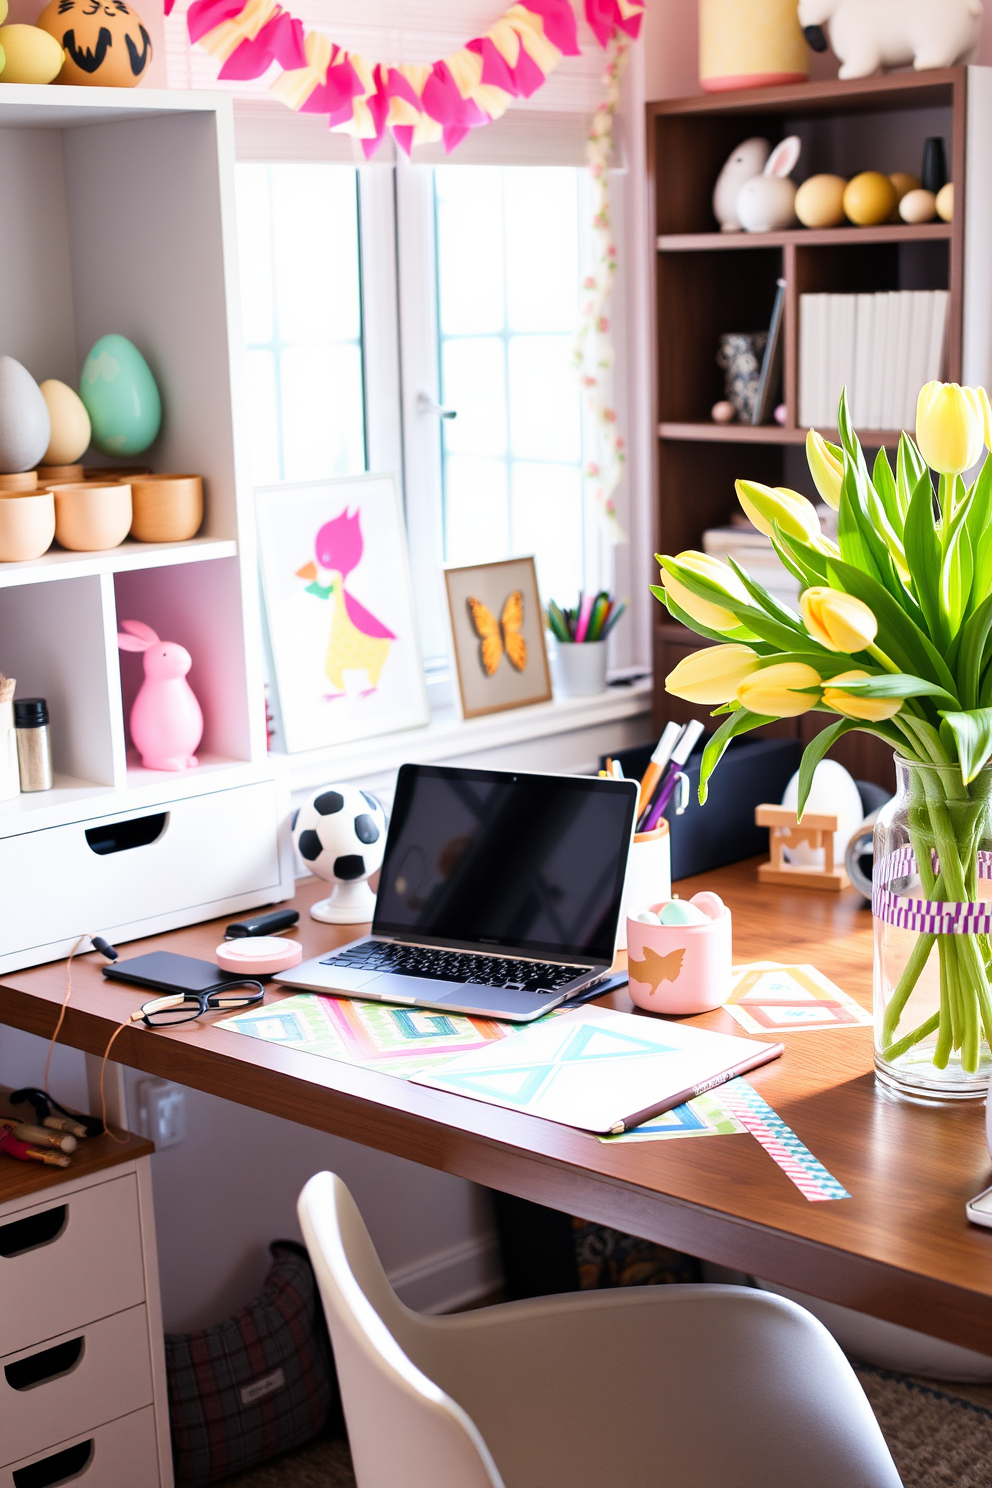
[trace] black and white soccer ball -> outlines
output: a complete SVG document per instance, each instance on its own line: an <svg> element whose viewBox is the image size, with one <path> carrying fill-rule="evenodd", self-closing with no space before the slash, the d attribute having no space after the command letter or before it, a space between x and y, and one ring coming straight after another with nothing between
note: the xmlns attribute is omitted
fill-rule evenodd
<svg viewBox="0 0 992 1488"><path fill-rule="evenodd" d="M356 883L366 880L381 866L387 833L387 821L382 806L374 796L356 786L343 784L323 788L310 797L294 814L292 830L294 845L303 861L313 874L331 883L340 884Z"/></svg>

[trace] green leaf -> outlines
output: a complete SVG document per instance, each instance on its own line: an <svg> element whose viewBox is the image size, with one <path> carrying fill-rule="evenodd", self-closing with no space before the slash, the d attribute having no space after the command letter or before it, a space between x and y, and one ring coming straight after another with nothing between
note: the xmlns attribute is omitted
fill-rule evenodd
<svg viewBox="0 0 992 1488"><path fill-rule="evenodd" d="M945 712L941 715L953 735L960 763L963 782L967 785L973 780L992 755L992 708L982 708L967 711ZM946 737L942 726L941 737Z"/></svg>
<svg viewBox="0 0 992 1488"><path fill-rule="evenodd" d="M756 603L761 606L768 615L790 628L800 623L800 619L796 613L780 603L761 585L750 576L746 571L732 556L728 556L728 562Z"/></svg>
<svg viewBox="0 0 992 1488"><path fill-rule="evenodd" d="M705 805L708 793L708 781L731 739L736 736L775 721L773 718L750 713L742 707L727 718L705 746L701 760L698 796L700 805Z"/></svg>
<svg viewBox="0 0 992 1488"><path fill-rule="evenodd" d="M824 649L816 650L808 649L803 651L777 652L761 658L761 666L794 663L804 664L813 667L825 681L853 668L855 664L852 657L843 653L829 652Z"/></svg>
<svg viewBox="0 0 992 1488"><path fill-rule="evenodd" d="M833 744L845 734L858 728L859 724L855 720L842 719L817 734L804 750L799 771L797 817L800 821L807 802L816 768Z"/></svg>
<svg viewBox="0 0 992 1488"><path fill-rule="evenodd" d="M986 458L981 471L973 485L971 505L968 523L974 562L972 604L978 606L992 590L992 460Z"/></svg>
<svg viewBox="0 0 992 1488"><path fill-rule="evenodd" d="M929 470L914 441L907 433L903 432L900 437L897 455L896 481L900 502L907 512L912 496L924 474L929 480Z"/></svg>
<svg viewBox="0 0 992 1488"><path fill-rule="evenodd" d="M979 705L980 683L986 647L992 627L992 595L989 595L970 616L962 629L956 662L956 674L958 679L960 699L967 710Z"/></svg>
<svg viewBox="0 0 992 1488"><path fill-rule="evenodd" d="M718 632L703 625L686 613L663 587L650 585L650 592L666 607L673 618L690 630L703 637L719 643L737 642L749 645L760 654L773 648L763 642L744 626L728 632Z"/></svg>
<svg viewBox="0 0 992 1488"><path fill-rule="evenodd" d="M774 523L773 545L781 560L800 581L804 588L825 584L827 555L821 551L786 534L778 523Z"/></svg>
<svg viewBox="0 0 992 1488"><path fill-rule="evenodd" d="M881 582L881 576L870 545L863 532L862 521L864 516L855 465L845 449L844 462L845 470L838 512L838 542L843 560L872 576L876 581Z"/></svg>
<svg viewBox="0 0 992 1488"><path fill-rule="evenodd" d="M866 697L884 699L918 697L933 697L957 707L958 699L936 683L911 675L882 673L861 679L841 683L842 691Z"/></svg>
<svg viewBox="0 0 992 1488"><path fill-rule="evenodd" d="M877 453L872 473L872 484L895 531L902 534L906 515L906 510L901 501L899 492L884 448L880 448Z"/></svg>
<svg viewBox="0 0 992 1488"><path fill-rule="evenodd" d="M944 644L948 638L940 603L941 547L935 521L933 489L928 469L916 484L911 496L904 531L906 557L918 599L930 637L939 645Z"/></svg>
<svg viewBox="0 0 992 1488"><path fill-rule="evenodd" d="M967 497L956 505L950 517L945 517L942 533L942 559L940 589L941 604L946 620L948 641L956 637L966 610L972 587L974 564L968 525L970 502Z"/></svg>
<svg viewBox="0 0 992 1488"><path fill-rule="evenodd" d="M860 599L873 610L879 625L877 644L901 670L911 675L928 677L956 696L956 683L942 656L928 637L884 587L870 576L840 560L830 560L828 568L837 587Z"/></svg>

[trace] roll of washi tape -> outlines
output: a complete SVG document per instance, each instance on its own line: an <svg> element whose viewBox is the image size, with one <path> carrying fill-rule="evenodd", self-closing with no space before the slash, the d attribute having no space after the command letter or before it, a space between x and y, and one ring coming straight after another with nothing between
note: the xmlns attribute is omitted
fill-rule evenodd
<svg viewBox="0 0 992 1488"><path fill-rule="evenodd" d="M917 875L916 857L912 847L905 845L874 866L873 875L872 911L875 916L898 928L936 935L977 934L992 935L992 853L981 851L977 852L978 883L988 885L988 898L969 902L933 901L898 891L903 885L907 887ZM931 869L936 877L940 871L939 860L934 856Z"/></svg>
<svg viewBox="0 0 992 1488"><path fill-rule="evenodd" d="M215 957L221 969L243 976L268 976L300 964L303 958L303 949L300 942L274 936L264 937L250 937L225 941L216 948Z"/></svg>

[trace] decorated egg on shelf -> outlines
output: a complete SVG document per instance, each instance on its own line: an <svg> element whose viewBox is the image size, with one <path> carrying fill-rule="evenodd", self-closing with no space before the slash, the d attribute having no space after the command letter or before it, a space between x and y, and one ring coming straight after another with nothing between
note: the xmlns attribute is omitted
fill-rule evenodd
<svg viewBox="0 0 992 1488"><path fill-rule="evenodd" d="M51 34L65 51L65 61L57 80L61 83L97 86L134 87L140 82L151 60L152 48L150 37L139 16L124 0L51 0L38 17L38 25Z"/></svg>
<svg viewBox="0 0 992 1488"><path fill-rule="evenodd" d="M796 214L800 222L808 228L826 228L843 224L845 215L843 202L846 182L843 177L830 174L818 174L808 178L798 189L795 205Z"/></svg>
<svg viewBox="0 0 992 1488"><path fill-rule="evenodd" d="M3 50L4 62L1 81L5 83L34 84L48 84L58 76L64 61L63 49L51 34L41 27L23 24L0 27L0 46Z"/></svg>
<svg viewBox="0 0 992 1488"><path fill-rule="evenodd" d="M115 456L135 455L147 449L158 435L162 414L160 393L148 365L141 353L129 340L117 333L103 337L93 346L84 364L80 382L80 396L92 425L92 444L104 454Z"/></svg>
<svg viewBox="0 0 992 1488"><path fill-rule="evenodd" d="M937 194L935 202L936 212L942 221L950 223L953 219L953 183L946 183Z"/></svg>
<svg viewBox="0 0 992 1488"><path fill-rule="evenodd" d="M890 217L896 206L897 198L896 189L888 176L876 171L866 171L855 176L846 186L843 197L843 208L846 216L858 226L871 226L883 223Z"/></svg>
<svg viewBox="0 0 992 1488"><path fill-rule="evenodd" d="M11 356L0 356L0 472L11 473L33 470L41 459L49 443L51 428L47 404L38 386L28 371Z"/></svg>
<svg viewBox="0 0 992 1488"><path fill-rule="evenodd" d="M918 177L906 172L894 172L889 174L889 179L896 193L897 206L909 192L920 188L921 183Z"/></svg>
<svg viewBox="0 0 992 1488"><path fill-rule="evenodd" d="M45 466L67 466L76 463L89 446L91 435L91 423L84 404L76 392L64 383L55 379L48 379L39 386L48 409L51 427L50 441L42 459Z"/></svg>
<svg viewBox="0 0 992 1488"><path fill-rule="evenodd" d="M924 188L909 191L899 203L899 215L905 222L916 225L932 221L936 214L936 198L934 193Z"/></svg>

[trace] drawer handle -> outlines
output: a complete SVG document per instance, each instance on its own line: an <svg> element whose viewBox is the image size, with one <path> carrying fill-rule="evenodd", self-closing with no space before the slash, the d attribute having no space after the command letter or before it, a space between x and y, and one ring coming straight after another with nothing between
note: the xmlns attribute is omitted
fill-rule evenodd
<svg viewBox="0 0 992 1488"><path fill-rule="evenodd" d="M64 1232L68 1219L68 1206L63 1204L46 1211L0 1226L0 1257L11 1258L51 1243Z"/></svg>
<svg viewBox="0 0 992 1488"><path fill-rule="evenodd" d="M54 1488L82 1475L92 1463L94 1452L94 1442L92 1438L12 1472L14 1488Z"/></svg>
<svg viewBox="0 0 992 1488"><path fill-rule="evenodd" d="M68 1374L77 1367L83 1357L84 1347L84 1337L74 1339L46 1349L4 1367L4 1374L12 1390L23 1391Z"/></svg>
<svg viewBox="0 0 992 1488"><path fill-rule="evenodd" d="M162 812L121 822L85 829L85 836L88 846L96 855L106 855L148 845L156 841L163 833L167 825L169 813Z"/></svg>

